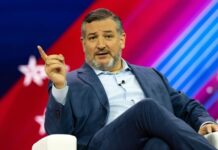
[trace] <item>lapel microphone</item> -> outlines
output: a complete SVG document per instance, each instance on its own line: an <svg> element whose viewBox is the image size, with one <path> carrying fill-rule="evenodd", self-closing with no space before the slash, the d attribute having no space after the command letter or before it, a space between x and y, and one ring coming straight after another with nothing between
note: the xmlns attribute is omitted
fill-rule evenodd
<svg viewBox="0 0 218 150"><path fill-rule="evenodd" d="M123 84L125 84L125 80L122 80L121 83L117 84L120 86Z"/></svg>

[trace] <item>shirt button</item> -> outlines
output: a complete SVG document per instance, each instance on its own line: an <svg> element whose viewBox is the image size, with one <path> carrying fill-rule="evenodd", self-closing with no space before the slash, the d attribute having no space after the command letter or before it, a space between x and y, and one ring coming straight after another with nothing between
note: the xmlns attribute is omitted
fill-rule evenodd
<svg viewBox="0 0 218 150"><path fill-rule="evenodd" d="M135 102L132 98L131 101L134 105L135 103Z"/></svg>

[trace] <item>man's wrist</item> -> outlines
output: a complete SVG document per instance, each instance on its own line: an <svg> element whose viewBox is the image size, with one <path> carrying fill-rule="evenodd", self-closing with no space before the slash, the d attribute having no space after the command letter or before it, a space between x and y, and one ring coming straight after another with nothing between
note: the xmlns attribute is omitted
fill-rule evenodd
<svg viewBox="0 0 218 150"><path fill-rule="evenodd" d="M65 80L65 82L57 84L58 83L53 83L54 87L57 89L61 89L67 86L67 82Z"/></svg>
<svg viewBox="0 0 218 150"><path fill-rule="evenodd" d="M202 127L207 124L218 124L215 122L211 121L207 121L203 123L202 123L199 129Z"/></svg>

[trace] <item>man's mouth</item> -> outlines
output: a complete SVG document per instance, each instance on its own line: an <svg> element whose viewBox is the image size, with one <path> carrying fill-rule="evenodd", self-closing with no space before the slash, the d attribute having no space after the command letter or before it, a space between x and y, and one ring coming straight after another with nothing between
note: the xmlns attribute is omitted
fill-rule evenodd
<svg viewBox="0 0 218 150"><path fill-rule="evenodd" d="M97 53L99 54L95 54L98 55L107 55L109 53Z"/></svg>
<svg viewBox="0 0 218 150"><path fill-rule="evenodd" d="M107 52L97 52L96 55L99 56L110 54Z"/></svg>

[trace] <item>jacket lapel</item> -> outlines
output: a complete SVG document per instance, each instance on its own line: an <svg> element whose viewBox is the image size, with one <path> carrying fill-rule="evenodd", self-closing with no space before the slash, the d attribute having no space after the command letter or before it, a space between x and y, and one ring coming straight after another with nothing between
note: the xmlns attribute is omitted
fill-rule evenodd
<svg viewBox="0 0 218 150"><path fill-rule="evenodd" d="M109 104L107 96L103 86L100 81L96 74L93 70L89 65L85 63L82 68L81 67L78 71L78 77L85 82L91 86L95 91L97 95L98 99L100 102L108 112L109 110Z"/></svg>
<svg viewBox="0 0 218 150"><path fill-rule="evenodd" d="M152 97L151 92L152 94L151 89L153 85L150 83L152 82L151 79L153 78L150 78L150 74L149 70L148 72L146 68L139 68L133 65L129 65L133 72L133 74L134 74L142 89L144 91L145 97Z"/></svg>

